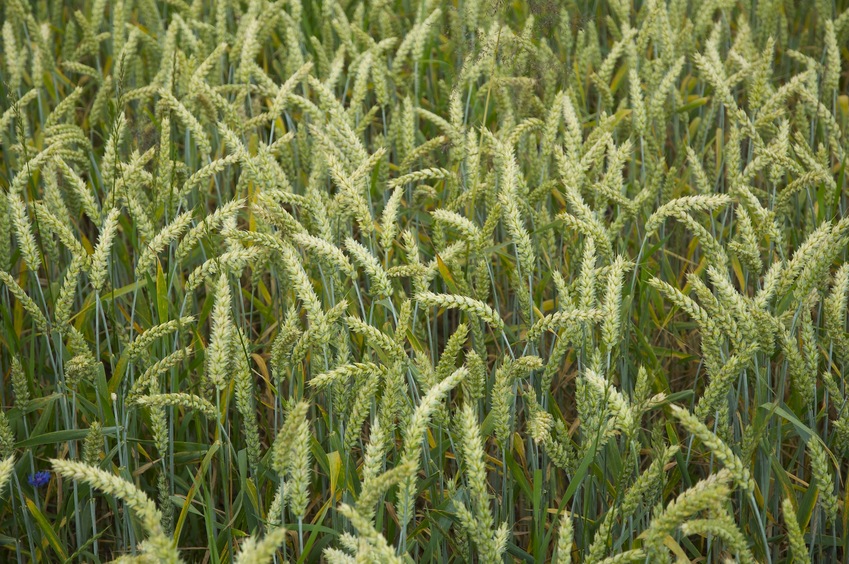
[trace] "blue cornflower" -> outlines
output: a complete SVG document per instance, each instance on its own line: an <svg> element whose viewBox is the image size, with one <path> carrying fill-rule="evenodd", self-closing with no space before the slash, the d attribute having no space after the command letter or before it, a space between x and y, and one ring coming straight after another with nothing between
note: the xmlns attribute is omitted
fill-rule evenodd
<svg viewBox="0 0 849 564"><path fill-rule="evenodd" d="M45 486L49 483L51 475L49 471L40 471L35 473L28 476L28 483L35 488L40 488Z"/></svg>

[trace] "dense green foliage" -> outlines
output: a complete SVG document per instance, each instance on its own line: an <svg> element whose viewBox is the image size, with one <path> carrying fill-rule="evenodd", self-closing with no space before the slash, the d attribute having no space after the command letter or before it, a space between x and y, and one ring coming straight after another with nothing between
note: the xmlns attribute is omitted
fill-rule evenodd
<svg viewBox="0 0 849 564"><path fill-rule="evenodd" d="M849 7L844 0L648 0L491 2L486 0L4 0L0 65L0 561L24 561L373 562L724 562L848 561L849 523L845 483L849 441L847 300L849 296L847 160Z"/></svg>

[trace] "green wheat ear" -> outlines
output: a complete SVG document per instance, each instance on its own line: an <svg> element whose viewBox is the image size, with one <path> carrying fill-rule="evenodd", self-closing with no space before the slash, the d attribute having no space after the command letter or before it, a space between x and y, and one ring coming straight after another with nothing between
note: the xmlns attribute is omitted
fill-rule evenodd
<svg viewBox="0 0 849 564"><path fill-rule="evenodd" d="M9 456L0 462L0 495L4 491L6 484L10 481L14 471L15 460L13 456Z"/></svg>
<svg viewBox="0 0 849 564"><path fill-rule="evenodd" d="M161 525L162 515L150 498L132 484L110 473L84 463L65 460L51 459L51 465L56 473L68 479L83 481L93 487L122 500L133 512L141 523L148 536L147 540L143 544L144 551L161 562L177 563L181 561L173 540L166 537Z"/></svg>
<svg viewBox="0 0 849 564"><path fill-rule="evenodd" d="M272 562L279 546L285 542L287 533L286 529L282 527L278 527L266 533L262 539L258 539L253 536L241 544L239 553L235 561L238 564L264 564Z"/></svg>

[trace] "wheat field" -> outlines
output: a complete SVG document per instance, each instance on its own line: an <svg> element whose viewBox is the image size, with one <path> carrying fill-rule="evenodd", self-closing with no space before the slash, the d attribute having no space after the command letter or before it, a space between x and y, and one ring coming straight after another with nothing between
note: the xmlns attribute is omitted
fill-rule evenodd
<svg viewBox="0 0 849 564"><path fill-rule="evenodd" d="M849 562L847 332L849 217L849 2L830 0L4 0L0 65L0 562L188 562L749 563Z"/></svg>

